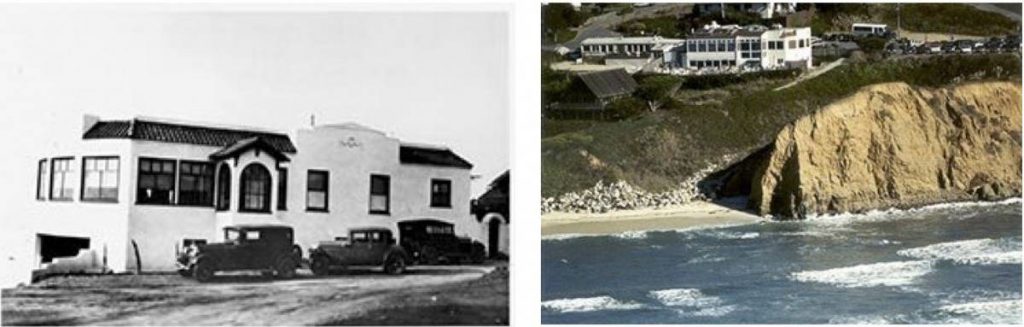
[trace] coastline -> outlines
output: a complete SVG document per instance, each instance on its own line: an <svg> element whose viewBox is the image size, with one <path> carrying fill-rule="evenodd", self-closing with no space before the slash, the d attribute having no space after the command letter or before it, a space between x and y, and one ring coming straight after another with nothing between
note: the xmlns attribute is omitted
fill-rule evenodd
<svg viewBox="0 0 1024 327"><path fill-rule="evenodd" d="M764 219L754 214L719 204L703 201L694 201L686 204L654 209L642 209L624 210L605 213L577 213L555 212L541 215L542 238L560 235L607 235L640 231L719 227L749 224L760 222Z"/></svg>

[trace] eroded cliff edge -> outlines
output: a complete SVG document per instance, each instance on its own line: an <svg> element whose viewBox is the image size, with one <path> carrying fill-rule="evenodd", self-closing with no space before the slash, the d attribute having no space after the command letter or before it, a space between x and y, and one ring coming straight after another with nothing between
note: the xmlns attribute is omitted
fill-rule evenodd
<svg viewBox="0 0 1024 327"><path fill-rule="evenodd" d="M749 206L760 214L781 217L797 217L814 213L857 212L876 208L909 207L941 202L981 199L992 200L1021 195L1021 85L1008 82L978 82L938 89L913 87L903 83L889 83L869 86L846 98L829 105L784 127L768 147L737 165L722 184L724 192L749 192Z"/></svg>

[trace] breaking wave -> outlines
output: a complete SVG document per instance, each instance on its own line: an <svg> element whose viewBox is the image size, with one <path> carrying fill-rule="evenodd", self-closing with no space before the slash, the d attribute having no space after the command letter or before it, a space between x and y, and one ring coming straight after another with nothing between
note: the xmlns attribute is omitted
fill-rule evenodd
<svg viewBox="0 0 1024 327"><path fill-rule="evenodd" d="M643 239L647 237L647 232L645 231L626 231L621 233L615 234L610 235L612 236L621 239Z"/></svg>
<svg viewBox="0 0 1024 327"><path fill-rule="evenodd" d="M666 306L675 308L680 314L695 316L706 316L717 317L725 315L735 310L735 306L731 305L723 305L724 303L719 297L706 295L697 289L687 289L669 289L653 291L649 292L648 296L658 301Z"/></svg>
<svg viewBox="0 0 1024 327"><path fill-rule="evenodd" d="M973 323L1002 324L1021 324L1021 311L1022 307L1020 299L1008 300L973 302L957 304L945 305L939 308L941 311L958 316L964 316L972 318L966 321Z"/></svg>
<svg viewBox="0 0 1024 327"><path fill-rule="evenodd" d="M599 297L579 298L570 298L545 301L541 303L542 308L559 313L586 312L610 310L636 310L644 307L643 304L634 302L623 302L608 296L597 296Z"/></svg>
<svg viewBox="0 0 1024 327"><path fill-rule="evenodd" d="M817 271L806 271L791 273L790 279L801 282L815 282L850 288L884 286L902 286L911 284L919 277L926 274L932 270L932 261L926 260L913 261L887 262L844 267Z"/></svg>
<svg viewBox="0 0 1024 327"><path fill-rule="evenodd" d="M1021 264L1022 246L1020 240L1006 239L976 239L972 240L959 241L934 244L922 247L901 250L896 253L902 256L922 259L941 260L948 260L960 264L974 265L979 264Z"/></svg>
<svg viewBox="0 0 1024 327"><path fill-rule="evenodd" d="M891 208L870 210L862 213L848 213L826 214L821 215L813 214L807 216L806 221L812 224L839 225L843 225L856 222L877 222L906 219L927 219L927 216L916 214L919 213L940 210L971 208L999 206L1010 204L1018 204L1022 202L1022 198L1012 198L994 202L956 202L935 204L921 207L906 209Z"/></svg>

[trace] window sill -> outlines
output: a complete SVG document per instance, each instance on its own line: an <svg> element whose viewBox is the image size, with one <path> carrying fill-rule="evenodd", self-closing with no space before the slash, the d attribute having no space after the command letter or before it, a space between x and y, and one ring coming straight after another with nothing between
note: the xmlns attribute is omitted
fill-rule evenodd
<svg viewBox="0 0 1024 327"><path fill-rule="evenodd" d="M90 203L100 203L113 204L117 204L119 200L115 199L82 199L81 202Z"/></svg>
<svg viewBox="0 0 1024 327"><path fill-rule="evenodd" d="M390 212L388 211L369 211L369 214L376 215L390 216Z"/></svg>
<svg viewBox="0 0 1024 327"><path fill-rule="evenodd" d="M322 213L328 213L329 211L328 209L324 208L323 209L317 208L307 208L306 210L307 212Z"/></svg>
<svg viewBox="0 0 1024 327"><path fill-rule="evenodd" d="M186 207L205 208L212 208L214 207L213 204L178 204L176 206L182 207Z"/></svg>
<svg viewBox="0 0 1024 327"><path fill-rule="evenodd" d="M254 214L270 214L273 213L269 210L251 210L239 209L238 211L239 213Z"/></svg>
<svg viewBox="0 0 1024 327"><path fill-rule="evenodd" d="M73 202L73 199L71 198L51 198L50 201L53 202Z"/></svg>
<svg viewBox="0 0 1024 327"><path fill-rule="evenodd" d="M430 208L437 209L450 209L453 207L450 205L431 205Z"/></svg>

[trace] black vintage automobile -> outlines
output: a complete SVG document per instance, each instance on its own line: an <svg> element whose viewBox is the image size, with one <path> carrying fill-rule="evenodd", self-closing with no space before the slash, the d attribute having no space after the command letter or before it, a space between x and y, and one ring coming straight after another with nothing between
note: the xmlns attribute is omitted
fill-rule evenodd
<svg viewBox="0 0 1024 327"><path fill-rule="evenodd" d="M216 271L258 270L266 274L272 274L279 278L293 278L302 258L301 248L293 244L293 231L291 227L276 225L236 225L223 228L226 241L222 243L196 244L190 246L178 253L177 262L180 275L194 277L197 281L205 282L211 279Z"/></svg>
<svg viewBox="0 0 1024 327"><path fill-rule="evenodd" d="M309 250L310 267L314 274L325 275L336 269L349 269L355 267L382 267L385 273L392 274L400 274L404 272L409 258L405 251L400 247L396 245L391 230L384 228L360 228L350 230L349 236L338 240L321 242Z"/></svg>
<svg viewBox="0 0 1024 327"><path fill-rule="evenodd" d="M459 237L454 234L454 227L452 223L431 219L420 219L403 221L398 223L400 238L399 244L409 253L415 262L423 264L452 263L470 261L474 263L482 263L486 255L485 248L483 244L464 237Z"/></svg>

